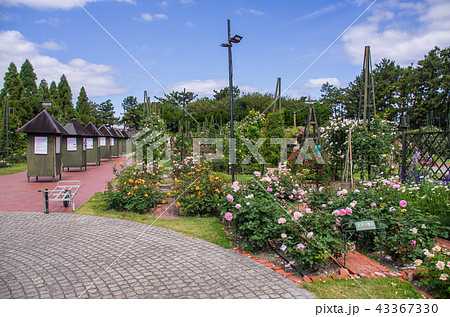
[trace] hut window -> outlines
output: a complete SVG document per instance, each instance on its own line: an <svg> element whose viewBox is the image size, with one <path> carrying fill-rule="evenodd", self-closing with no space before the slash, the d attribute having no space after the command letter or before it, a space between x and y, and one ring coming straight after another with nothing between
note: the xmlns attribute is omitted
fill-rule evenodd
<svg viewBox="0 0 450 317"><path fill-rule="evenodd" d="M94 138L87 138L85 139L86 141L86 149L92 149L94 148L93 139Z"/></svg>
<svg viewBox="0 0 450 317"><path fill-rule="evenodd" d="M100 137L99 140L99 146L106 146L106 137Z"/></svg>
<svg viewBox="0 0 450 317"><path fill-rule="evenodd" d="M47 151L48 145L48 137L36 136L35 135L34 144L34 154L38 154L47 155L48 153L48 149Z"/></svg>
<svg viewBox="0 0 450 317"><path fill-rule="evenodd" d="M61 137L57 136L55 139L55 153L57 154L61 153Z"/></svg>
<svg viewBox="0 0 450 317"><path fill-rule="evenodd" d="M114 138L110 138L110 146L114 146L114 140L115 142Z"/></svg>
<svg viewBox="0 0 450 317"><path fill-rule="evenodd" d="M77 149L77 138L68 137L67 140L67 151L76 151Z"/></svg>

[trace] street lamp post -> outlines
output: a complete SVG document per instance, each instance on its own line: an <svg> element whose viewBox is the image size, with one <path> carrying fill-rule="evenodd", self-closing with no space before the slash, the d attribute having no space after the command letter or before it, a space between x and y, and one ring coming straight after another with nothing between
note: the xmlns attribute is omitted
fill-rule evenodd
<svg viewBox="0 0 450 317"><path fill-rule="evenodd" d="M235 35L231 38L230 25L230 21L228 18L227 22L228 28L228 38L227 43L222 43L220 47L228 47L229 76L229 83L230 105L230 131L231 129L230 138L230 153L232 161L232 182L236 181L235 180L235 170L236 162L235 145L234 132L233 99L233 81L232 76L233 78L232 65L232 53L231 51L232 43L239 43L243 36Z"/></svg>
<svg viewBox="0 0 450 317"><path fill-rule="evenodd" d="M296 111L293 111L294 123L294 129L296 129Z"/></svg>
<svg viewBox="0 0 450 317"><path fill-rule="evenodd" d="M183 163L183 159L184 145L184 140L185 122L185 110L186 94L186 90L184 87L183 96L183 110L182 127L182 137L181 154L181 163Z"/></svg>

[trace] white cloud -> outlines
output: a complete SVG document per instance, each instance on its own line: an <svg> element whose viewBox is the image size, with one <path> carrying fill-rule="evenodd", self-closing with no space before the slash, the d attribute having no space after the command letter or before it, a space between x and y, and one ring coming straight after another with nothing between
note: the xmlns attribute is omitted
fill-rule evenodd
<svg viewBox="0 0 450 317"><path fill-rule="evenodd" d="M60 49L62 46L54 42L37 43L28 41L19 31L0 31L0 63L0 73L5 74L10 62L14 62L19 72L23 62L28 58L33 66L39 81L45 78L48 83L54 80L58 84L61 76L65 74L72 89L72 93L75 100L78 95L81 85L85 87L89 97L107 96L107 95L124 93L128 92L128 88L121 87L115 80L114 75L117 71L115 68L109 65L90 63L82 59L78 58L72 60L67 63L64 63L53 57L41 54L42 49ZM3 80L0 84L3 85Z"/></svg>
<svg viewBox="0 0 450 317"><path fill-rule="evenodd" d="M193 4L196 2L193 0L180 0L180 3L183 4Z"/></svg>
<svg viewBox="0 0 450 317"><path fill-rule="evenodd" d="M158 4L162 7L166 7L170 4L166 1L162 1Z"/></svg>
<svg viewBox="0 0 450 317"><path fill-rule="evenodd" d="M327 83L328 82L330 84L338 87L342 85L341 84L340 81L336 78L332 77L334 78L323 78L309 79L307 83L304 86L304 87L309 88L321 88L323 84Z"/></svg>
<svg viewBox="0 0 450 317"><path fill-rule="evenodd" d="M56 27L60 25L60 20L58 18L50 17L51 18L36 20L35 23L38 24L47 24Z"/></svg>
<svg viewBox="0 0 450 317"><path fill-rule="evenodd" d="M240 15L241 17L244 13L248 13L259 16L264 16L265 14L265 12L259 10L253 9L238 8L240 9L236 10L236 14Z"/></svg>
<svg viewBox="0 0 450 317"><path fill-rule="evenodd" d="M362 64L364 51L364 46L371 46L372 59L375 64L383 58L387 58L395 61L399 64L405 66L420 60L435 46L446 47L450 44L450 2L446 0L427 0L414 3L388 2L378 5L369 18L364 22L349 29L342 37L345 51L349 54L352 62L357 65Z"/></svg>
<svg viewBox="0 0 450 317"><path fill-rule="evenodd" d="M332 4L325 7L312 12L305 15L295 20L294 22L298 22L307 20L315 18L336 10L336 9L340 6L336 4Z"/></svg>
<svg viewBox="0 0 450 317"><path fill-rule="evenodd" d="M65 10L74 8L79 7L79 4L83 6L88 3L92 2L109 1L123 2L135 4L135 0L76 0L78 1L70 0L2 0L2 5L13 6L28 6L37 9L65 9Z"/></svg>
<svg viewBox="0 0 450 317"><path fill-rule="evenodd" d="M169 86L170 90L181 91L185 88L189 91L191 91L201 96L214 94L213 90L219 90L223 88L228 86L228 79L208 79L206 80L195 80L178 82L173 85Z"/></svg>
<svg viewBox="0 0 450 317"><path fill-rule="evenodd" d="M173 85L169 86L169 90L176 91L182 91L185 87L187 91L191 91L200 96L208 96L214 94L214 90L218 91L228 86L229 84L228 79L208 79L206 80L195 80L178 82ZM260 89L248 86L239 86L240 92L265 92Z"/></svg>
<svg viewBox="0 0 450 317"><path fill-rule="evenodd" d="M265 15L265 13L261 11L252 9L249 9L248 12L253 14L256 15L261 16Z"/></svg>
<svg viewBox="0 0 450 317"><path fill-rule="evenodd" d="M185 23L186 26L194 28L192 27L196 27L196 24L192 22L189 21Z"/></svg>
<svg viewBox="0 0 450 317"><path fill-rule="evenodd" d="M168 16L164 14L160 13L154 14L153 15L149 13L142 13L141 16L141 20L148 21L152 21L159 20L168 19Z"/></svg>

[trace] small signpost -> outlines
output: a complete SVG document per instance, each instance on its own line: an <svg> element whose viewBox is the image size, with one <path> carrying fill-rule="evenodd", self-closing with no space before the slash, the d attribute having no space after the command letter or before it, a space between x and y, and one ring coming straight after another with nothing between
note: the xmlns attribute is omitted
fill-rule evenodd
<svg viewBox="0 0 450 317"><path fill-rule="evenodd" d="M385 219L380 219L378 220L366 220L362 221L345 223L341 225L341 230L344 236L344 247L346 248L348 242L353 235L359 232L364 231L372 231L381 230L380 258L380 264L382 260L382 254L384 241L384 237L385 229L388 227ZM346 252L344 255L344 269L346 265Z"/></svg>

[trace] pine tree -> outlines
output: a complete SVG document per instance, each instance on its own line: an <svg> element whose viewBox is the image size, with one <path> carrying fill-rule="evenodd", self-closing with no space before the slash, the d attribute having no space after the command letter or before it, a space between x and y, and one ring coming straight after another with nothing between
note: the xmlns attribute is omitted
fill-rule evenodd
<svg viewBox="0 0 450 317"><path fill-rule="evenodd" d="M4 80L4 86L0 94L0 97L3 103L5 97L8 96L9 106L12 116L17 116L19 125L24 124L32 117L32 113L29 101L24 95L24 88L19 76L15 64L11 62L5 75Z"/></svg>
<svg viewBox="0 0 450 317"><path fill-rule="evenodd" d="M92 120L90 103L84 87L82 86L78 97L76 110L77 114L77 120L84 125L88 123Z"/></svg>
<svg viewBox="0 0 450 317"><path fill-rule="evenodd" d="M52 103L52 108L48 109L49 113L58 121L59 121L60 123L63 118L62 106L60 100L58 89L57 85L56 85L55 81L52 81L50 85L49 92L50 97L49 98Z"/></svg>
<svg viewBox="0 0 450 317"><path fill-rule="evenodd" d="M122 106L124 110L124 114L120 122L125 126L132 129L139 129L143 118L143 104L138 104L137 97L129 96L125 98L122 103Z"/></svg>
<svg viewBox="0 0 450 317"><path fill-rule="evenodd" d="M118 120L118 119L114 117L115 112L114 111L114 107L110 99L109 99L104 102L103 102L98 106L99 118L99 122L97 122L98 127L99 126L103 125L110 126L114 125Z"/></svg>
<svg viewBox="0 0 450 317"><path fill-rule="evenodd" d="M72 99L72 93L67 79L65 75L63 74L60 79L60 81L58 85L58 92L61 104L62 116L63 116L61 121L62 124L66 124L71 119L75 117L75 110L73 106Z"/></svg>
<svg viewBox="0 0 450 317"><path fill-rule="evenodd" d="M35 73L32 65L27 58L23 64L22 64L20 72L20 78L24 87L24 92L25 96L29 98L34 97L37 93L37 87L36 83L37 77Z"/></svg>
<svg viewBox="0 0 450 317"><path fill-rule="evenodd" d="M51 99L48 85L47 81L44 79L42 79L39 85L38 90L38 94L39 98L43 101L48 101Z"/></svg>
<svg viewBox="0 0 450 317"><path fill-rule="evenodd" d="M27 99L32 109L31 117L33 117L40 112L40 101L38 95L38 89L36 83L37 77L35 73L32 65L27 58L23 64L22 64L20 72L20 78L24 87L24 95Z"/></svg>

